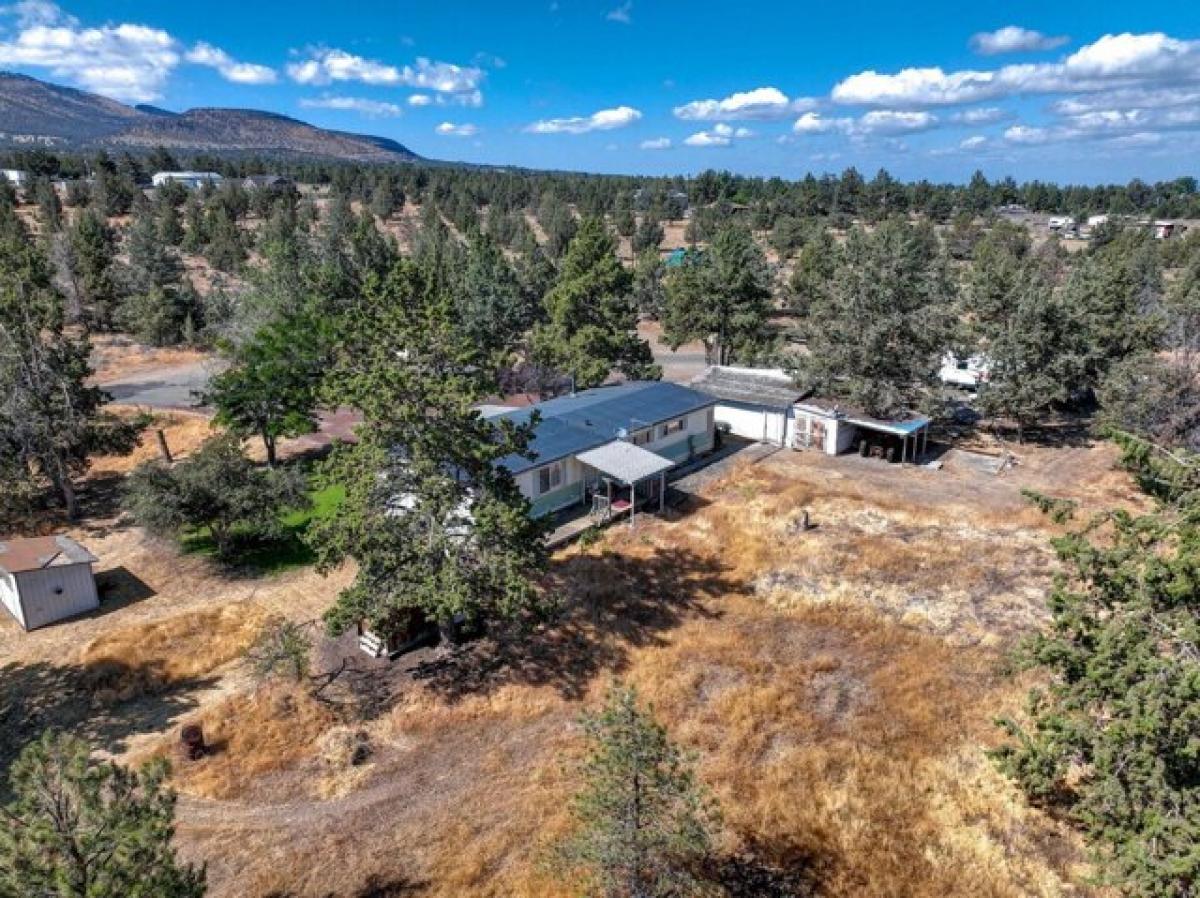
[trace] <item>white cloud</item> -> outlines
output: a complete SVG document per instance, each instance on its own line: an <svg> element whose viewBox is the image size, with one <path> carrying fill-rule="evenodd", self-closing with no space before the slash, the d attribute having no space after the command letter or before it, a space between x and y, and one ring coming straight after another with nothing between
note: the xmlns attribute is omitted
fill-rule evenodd
<svg viewBox="0 0 1200 898"><path fill-rule="evenodd" d="M951 116L951 120L957 123L971 125L980 125L996 123L1014 117L1010 111L997 107L981 107L962 111Z"/></svg>
<svg viewBox="0 0 1200 898"><path fill-rule="evenodd" d="M485 77L484 70L476 66L461 66L419 57L414 64L400 67L369 59L338 49L323 48L310 51L309 57L287 65L287 74L298 83L308 85L325 85L337 82L353 81L376 86L410 87L434 92L438 94L459 95L470 98L466 105L477 105L482 102L480 87Z"/></svg>
<svg viewBox="0 0 1200 898"><path fill-rule="evenodd" d="M1046 128L1021 125L1016 125L1007 129L1004 133L1004 139L1011 143L1023 145L1039 145L1047 142L1052 138L1050 133Z"/></svg>
<svg viewBox="0 0 1200 898"><path fill-rule="evenodd" d="M626 1L606 14L606 20L628 25L632 22L631 14L633 5L632 0L626 0Z"/></svg>
<svg viewBox="0 0 1200 898"><path fill-rule="evenodd" d="M976 150L986 146L988 142L988 138L982 135L973 135L962 140L959 145L960 150Z"/></svg>
<svg viewBox="0 0 1200 898"><path fill-rule="evenodd" d="M732 145L732 136L718 134L714 131L701 131L693 134L684 139L684 144L693 147L727 147Z"/></svg>
<svg viewBox="0 0 1200 898"><path fill-rule="evenodd" d="M409 96L407 101L410 106L417 107L423 107L431 105L433 103L433 99L428 94L414 94Z"/></svg>
<svg viewBox="0 0 1200 898"><path fill-rule="evenodd" d="M838 130L845 130L849 123L850 119L832 119L815 112L807 112L799 117L793 126L793 131L797 134L820 134Z"/></svg>
<svg viewBox="0 0 1200 898"><path fill-rule="evenodd" d="M556 134L560 133L579 134L595 131L610 130L628 126L642 118L642 112L626 105L613 108L601 110L588 116L580 116L540 120L529 125L525 130L532 133L545 134Z"/></svg>
<svg viewBox="0 0 1200 898"><path fill-rule="evenodd" d="M476 125L468 123L457 124L449 122L443 122L434 129L436 133L443 136L470 137L474 136L478 133L478 129Z"/></svg>
<svg viewBox="0 0 1200 898"><path fill-rule="evenodd" d="M19 28L24 29L39 25L54 25L63 24L78 25L78 20L67 14L55 4L46 0L21 0L9 6L0 7L0 14L13 16L16 20Z"/></svg>
<svg viewBox="0 0 1200 898"><path fill-rule="evenodd" d="M697 100L674 108L674 115L682 120L703 121L752 120L775 120L813 108L815 101L810 98L789 99L779 88L767 86L748 91L734 93L722 99Z"/></svg>
<svg viewBox="0 0 1200 898"><path fill-rule="evenodd" d="M46 68L55 78L68 81L100 94L132 102L146 102L159 98L171 73L180 63L179 45L167 31L137 24L106 25L98 28L82 28L77 20L64 14L50 3L20 4L10 9L17 18L19 29L14 38L0 41L0 66Z"/></svg>
<svg viewBox="0 0 1200 898"><path fill-rule="evenodd" d="M236 61L226 52L205 42L198 42L186 55L187 62L216 69L225 79L234 83L257 85L276 83L277 75L273 68L261 65Z"/></svg>
<svg viewBox="0 0 1200 898"><path fill-rule="evenodd" d="M1042 51L1054 49L1068 42L1069 38L1065 36L1049 36L1037 31L1015 26L1006 26L995 31L978 33L972 36L969 44L980 55L995 55L1008 53Z"/></svg>
<svg viewBox="0 0 1200 898"><path fill-rule="evenodd" d="M995 70L967 70L947 72L938 67L909 68L890 75L868 70L845 79L833 88L832 97L838 103L899 107L957 105L1023 94L1083 93L1124 88L1174 87L1200 82L1200 41L1183 41L1160 33L1138 34L1105 35L1057 63L1007 65Z"/></svg>
<svg viewBox="0 0 1200 898"><path fill-rule="evenodd" d="M641 142L640 148L644 150L662 150L669 149L673 143L669 138L663 137L661 138L649 139Z"/></svg>
<svg viewBox="0 0 1200 898"><path fill-rule="evenodd" d="M327 97L301 99L299 105L304 108L328 109L332 110L353 111L369 117L396 117L402 115L402 108L397 104L357 97L343 96L325 96Z"/></svg>
<svg viewBox="0 0 1200 898"><path fill-rule="evenodd" d="M854 126L862 133L871 134L889 134L912 133L929 130L937 126L939 120L929 112L917 111L875 110L863 115Z"/></svg>

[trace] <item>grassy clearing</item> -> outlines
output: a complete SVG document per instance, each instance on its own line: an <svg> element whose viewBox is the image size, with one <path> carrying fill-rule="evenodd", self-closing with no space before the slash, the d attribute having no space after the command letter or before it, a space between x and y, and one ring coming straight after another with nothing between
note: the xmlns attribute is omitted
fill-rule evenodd
<svg viewBox="0 0 1200 898"><path fill-rule="evenodd" d="M248 541L244 550L239 553L239 566L243 566L264 574L277 574L312 564L316 557L303 538L314 521L325 519L334 513L344 498L344 489L337 484L309 492L310 506L304 509L289 511L280 518L280 533L275 539ZM181 541L181 548L187 554L210 558L216 557L216 549L207 528L198 528L184 535Z"/></svg>

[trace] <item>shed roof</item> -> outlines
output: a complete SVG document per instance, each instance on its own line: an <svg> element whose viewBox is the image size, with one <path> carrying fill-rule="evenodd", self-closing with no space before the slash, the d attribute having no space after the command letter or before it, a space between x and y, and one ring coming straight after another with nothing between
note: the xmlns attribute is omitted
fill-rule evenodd
<svg viewBox="0 0 1200 898"><path fill-rule="evenodd" d="M97 558L70 537L61 535L33 538L19 538L0 542L0 573L13 574L37 570L53 566L97 562Z"/></svg>
<svg viewBox="0 0 1200 898"><path fill-rule="evenodd" d="M819 398L808 398L798 405L799 410L814 411L826 416L838 418L869 429L891 433L903 436L915 433L928 426L931 422L929 418L909 411L902 417L882 419L871 416L861 411L829 399Z"/></svg>
<svg viewBox="0 0 1200 898"><path fill-rule="evenodd" d="M712 397L681 385L665 382L633 381L614 385L599 387L542 402L496 416L490 420L507 420L517 424L527 424L536 410L541 416L530 445L535 458L531 460L518 455L509 455L498 462L514 474L597 447L637 430L682 416L716 404Z"/></svg>
<svg viewBox="0 0 1200 898"><path fill-rule="evenodd" d="M615 440L598 447L579 454L576 460L629 485L663 473L675 466L673 461L648 450L623 440Z"/></svg>
<svg viewBox="0 0 1200 898"><path fill-rule="evenodd" d="M759 369L724 366L710 366L705 372L692 380L691 387L723 401L769 406L773 408L786 409L804 397L807 391L799 388L788 374L780 369Z"/></svg>

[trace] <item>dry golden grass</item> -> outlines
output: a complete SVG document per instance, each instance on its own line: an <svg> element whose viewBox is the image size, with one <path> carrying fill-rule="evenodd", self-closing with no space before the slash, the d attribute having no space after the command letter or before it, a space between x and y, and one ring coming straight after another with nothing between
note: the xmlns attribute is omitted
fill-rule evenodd
<svg viewBox="0 0 1200 898"><path fill-rule="evenodd" d="M189 723L201 724L211 753L200 761L176 761L172 784L188 795L214 799L238 798L244 800L252 795L257 781L264 775L293 766L316 755L320 749L319 739L336 724L336 717L328 707L317 702L305 691L284 686L270 686L236 694L207 709ZM175 746L169 737L158 751L171 752Z"/></svg>
<svg viewBox="0 0 1200 898"><path fill-rule="evenodd" d="M240 657L255 639L267 616L262 609L252 603L234 603L227 605L173 616L149 623L108 631L90 641L79 651L79 663L88 670L98 694L112 700L123 701L143 693L183 684L210 673Z"/></svg>
<svg viewBox="0 0 1200 898"><path fill-rule="evenodd" d="M368 726L371 755L357 766L344 761L354 734L318 710L251 695L236 696L201 717L225 749L179 775L186 794L239 799L204 811L186 807L180 822L184 846L197 857L219 857L227 873L212 873L212 895L356 896L371 877L420 883L421 895L567 898L565 887L539 864L546 847L569 828L570 761L581 752L577 713L597 703L613 677L635 684L677 741L696 752L699 775L721 801L726 825L719 848L774 868L805 872L821 896L1087 896L1085 853L1070 831L1036 810L997 772L985 752L1000 739L993 718L1018 709L1030 682L1003 674L1006 647L1045 618L1043 594L1055 568L1044 541L1055 530L1020 500L1021 479L971 482L879 466L860 470L787 453L709 484L695 510L629 529L615 526L591 549L569 548L555 557L555 576L571 600L566 617L499 652L485 644L470 651L465 689L446 670L412 685L389 714ZM807 508L817 529L802 531L796 523ZM303 872L277 860L305 857ZM1083 455L1081 471L1102 462ZM1120 493L1116 475L1103 489Z"/></svg>

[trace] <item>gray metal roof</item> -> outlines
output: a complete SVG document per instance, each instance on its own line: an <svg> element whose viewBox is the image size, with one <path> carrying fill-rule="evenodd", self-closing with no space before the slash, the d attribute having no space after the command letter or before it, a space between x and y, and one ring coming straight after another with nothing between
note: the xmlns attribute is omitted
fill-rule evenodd
<svg viewBox="0 0 1200 898"><path fill-rule="evenodd" d="M765 406L783 409L789 407L802 398L807 392L796 385L790 376L780 370L712 366L690 383L692 387L722 401Z"/></svg>
<svg viewBox="0 0 1200 898"><path fill-rule="evenodd" d="M594 448L646 427L680 417L715 404L713 397L681 385L665 382L634 381L608 386L598 387L536 404L491 418L496 421L507 420L519 424L527 424L536 410L541 416L530 446L536 457L533 461L516 455L507 456L498 462L514 474Z"/></svg>
<svg viewBox="0 0 1200 898"><path fill-rule="evenodd" d="M675 466L673 461L643 448L623 440L616 440L576 455L577 460L609 476L631 485L660 474Z"/></svg>

